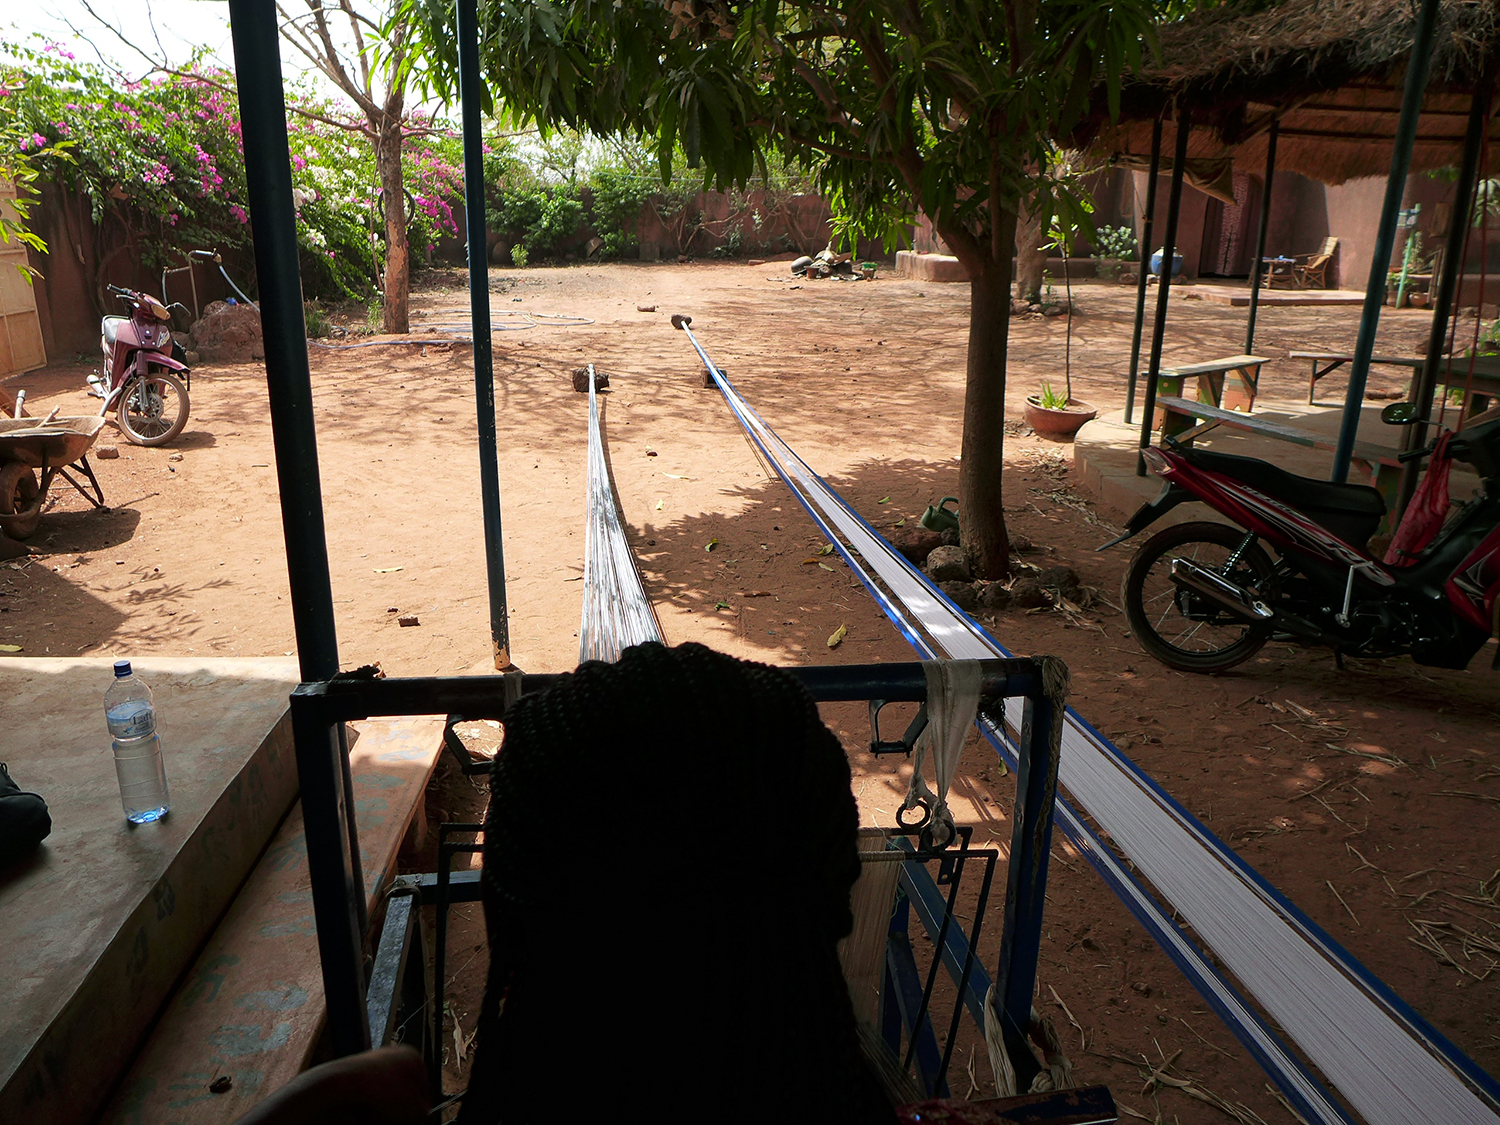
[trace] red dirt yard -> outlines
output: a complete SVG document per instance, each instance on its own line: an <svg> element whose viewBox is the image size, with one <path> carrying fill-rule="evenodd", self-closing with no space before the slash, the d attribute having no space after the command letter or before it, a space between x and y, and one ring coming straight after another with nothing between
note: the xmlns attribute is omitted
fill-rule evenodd
<svg viewBox="0 0 1500 1125"><path fill-rule="evenodd" d="M506 555L514 660L529 672L569 670L576 662L584 519L587 398L572 391L570 371L591 360L612 376L604 413L611 462L633 545L670 643L697 640L734 654L783 664L907 660L913 655L836 556L806 563L824 543L784 486L768 477L668 315L689 312L701 340L770 423L878 528L886 531L957 488L967 287L895 280L799 282L777 262L495 271L496 311L592 318L591 325L537 327L498 336L495 356ZM1066 448L1019 436L1007 438L1007 519L1038 545L1031 561L1072 565L1100 597L1083 617L1009 610L991 628L1015 652L1060 654L1071 666L1075 706L1263 874L1490 1072L1500 1069L1500 858L1500 711L1487 648L1464 673L1352 660L1341 673L1328 653L1274 645L1231 674L1196 678L1169 671L1141 653L1113 605L1130 548L1093 554L1118 519L1075 491ZM120 445L121 459L96 463L111 509L99 514L64 492L30 543L41 555L0 568L0 641L31 655L283 655L294 648L262 367L251 365L195 371L188 430L166 450ZM486 671L489 651L469 348L409 344L312 353L323 493L343 665L378 662L395 675ZM1060 839L1055 847L1037 1007L1056 1021L1081 1080L1109 1083L1128 1115L1147 1120L1222 1121L1231 1115L1170 1084L1142 1093L1151 1069L1173 1059L1171 1075L1269 1122L1291 1120L1252 1061L1081 858ZM1073 347L1076 395L1110 409L1122 402L1133 293L1122 286L1079 285ZM1303 368L1282 358L1294 348L1353 344L1358 308L1263 309L1258 350L1270 357L1262 393L1292 396L1306 386ZM910 766L869 757L860 708L830 706L824 713L849 750L865 823L891 825ZM987 747L971 741L957 781L956 810L981 839L1009 843L1012 786ZM1174 302L1167 360L1238 352L1245 312L1203 302ZM1010 416L1043 379L1061 376L1064 320L1035 318L1014 324ZM477 909L456 927L449 964L464 972L449 998L463 1035L472 1029L483 970ZM92 413L80 364L20 376L32 412ZM430 818L472 819L481 796L444 766L427 803ZM451 322L464 301L462 276L430 276L414 324ZM1426 312L1387 312L1381 347L1408 348L1425 332ZM991 1088L986 1062L961 1040L954 1093ZM986 934L992 958L1000 924L997 894ZM449 1042L452 1088L464 1068Z"/></svg>

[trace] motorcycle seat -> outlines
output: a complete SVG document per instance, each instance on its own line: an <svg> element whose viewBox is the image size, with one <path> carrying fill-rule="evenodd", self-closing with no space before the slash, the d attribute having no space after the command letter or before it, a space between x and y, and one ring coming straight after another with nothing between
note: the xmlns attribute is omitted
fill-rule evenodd
<svg viewBox="0 0 1500 1125"><path fill-rule="evenodd" d="M112 348L116 342L120 328L129 322L129 318L121 317L105 317L102 321L102 332L105 345Z"/></svg>
<svg viewBox="0 0 1500 1125"><path fill-rule="evenodd" d="M1193 448L1188 455L1192 463L1204 469L1231 477L1265 495L1297 510L1350 545L1363 548L1387 512L1385 500L1375 488L1364 485L1331 482L1297 475L1259 459Z"/></svg>

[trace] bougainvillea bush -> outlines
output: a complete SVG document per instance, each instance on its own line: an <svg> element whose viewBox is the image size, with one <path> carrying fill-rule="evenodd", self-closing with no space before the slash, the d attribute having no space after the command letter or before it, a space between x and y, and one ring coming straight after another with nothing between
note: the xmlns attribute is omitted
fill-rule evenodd
<svg viewBox="0 0 1500 1125"><path fill-rule="evenodd" d="M13 61L0 64L0 97L4 97L23 150L39 154L31 161L40 181L53 181L87 198L96 228L119 227L128 252L152 269L182 261L175 252L201 246L229 250L249 247L248 214L240 124L232 74L205 64L128 83L98 65L80 62L56 44L31 46L0 41L0 52ZM378 284L381 222L374 154L369 141L340 125L351 119L342 107L296 88L288 90L289 138L305 294L309 297L367 297ZM451 202L461 194L462 179L457 140L432 129L430 121L414 119L405 164L412 244L419 252L443 233L455 233Z"/></svg>

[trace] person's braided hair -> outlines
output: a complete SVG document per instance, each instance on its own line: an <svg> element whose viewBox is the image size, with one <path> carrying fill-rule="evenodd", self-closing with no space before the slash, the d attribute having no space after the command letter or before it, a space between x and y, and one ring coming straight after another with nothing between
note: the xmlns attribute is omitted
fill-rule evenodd
<svg viewBox="0 0 1500 1125"><path fill-rule="evenodd" d="M893 1119L859 1051L854 1015L835 947L851 930L850 891L858 875L857 818L846 757L805 690L786 672L688 644L672 649L653 643L628 649L617 664L589 662L547 692L523 698L508 714L485 821L483 891L491 961L468 1093L460 1120L465 1125L530 1122L643 1109L655 1120L769 1121L791 1115L835 1123Z"/></svg>

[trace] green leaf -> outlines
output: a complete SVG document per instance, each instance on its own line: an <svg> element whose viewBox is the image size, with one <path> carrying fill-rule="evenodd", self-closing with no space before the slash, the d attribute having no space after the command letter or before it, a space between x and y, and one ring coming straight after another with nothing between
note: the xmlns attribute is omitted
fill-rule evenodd
<svg viewBox="0 0 1500 1125"><path fill-rule="evenodd" d="M713 538L704 547L705 552L711 552L716 549L720 542L719 538Z"/></svg>
<svg viewBox="0 0 1500 1125"><path fill-rule="evenodd" d="M818 555L825 557L833 553L835 548L833 543L827 543L818 551Z"/></svg>

